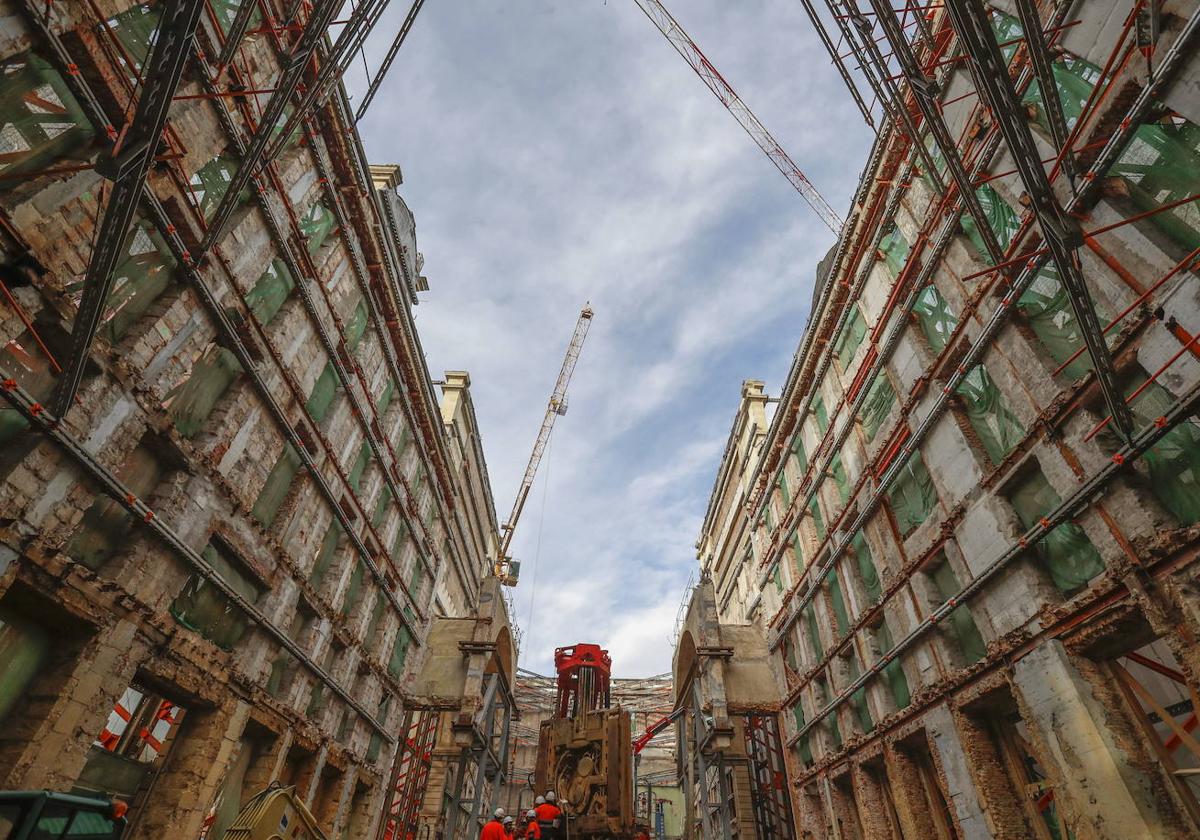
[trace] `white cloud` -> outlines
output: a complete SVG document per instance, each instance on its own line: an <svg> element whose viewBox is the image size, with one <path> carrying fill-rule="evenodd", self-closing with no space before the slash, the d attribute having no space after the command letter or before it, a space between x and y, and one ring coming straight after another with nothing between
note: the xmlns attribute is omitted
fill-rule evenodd
<svg viewBox="0 0 1200 840"><path fill-rule="evenodd" d="M527 623L522 665L549 674L554 647L586 640L609 646L618 675L656 674L670 668L669 634L695 558L694 546L743 378L762 378L778 390L807 315L813 269L832 237L631 0L589 3L540 0L460 0L426 6L362 127L372 160L400 162L432 288L415 312L432 371L469 369L500 517L507 515L579 307L589 298L597 313L571 388L571 412L562 418L513 544L525 565L516 597L518 622ZM847 205L869 138L796 3L786 0L729 3L695 0L673 11L839 211ZM386 16L367 52L374 67L407 4Z"/></svg>

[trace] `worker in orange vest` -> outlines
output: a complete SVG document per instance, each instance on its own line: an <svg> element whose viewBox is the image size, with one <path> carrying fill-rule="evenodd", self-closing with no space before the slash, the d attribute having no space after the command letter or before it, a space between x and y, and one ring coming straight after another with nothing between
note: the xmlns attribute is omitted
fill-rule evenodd
<svg viewBox="0 0 1200 840"><path fill-rule="evenodd" d="M505 816L502 821L502 823L507 840L515 840L514 836L515 828L515 822L513 816Z"/></svg>
<svg viewBox="0 0 1200 840"><path fill-rule="evenodd" d="M481 831L479 840L508 840L508 835L505 830L503 820L505 816L505 812L503 808L497 808L494 812L492 819L487 822L483 827Z"/></svg>
<svg viewBox="0 0 1200 840"><path fill-rule="evenodd" d="M634 840L650 840L650 836L648 832L648 828L643 824L637 826L637 831Z"/></svg>
<svg viewBox="0 0 1200 840"><path fill-rule="evenodd" d="M547 840L559 840L563 837L562 828L563 815L556 803L556 794L552 791L548 791L545 795L545 801L535 808L537 818L543 837Z"/></svg>
<svg viewBox="0 0 1200 840"><path fill-rule="evenodd" d="M541 829L537 819L537 815L535 810L531 809L526 812L526 821L522 835L525 840L541 840L542 836Z"/></svg>

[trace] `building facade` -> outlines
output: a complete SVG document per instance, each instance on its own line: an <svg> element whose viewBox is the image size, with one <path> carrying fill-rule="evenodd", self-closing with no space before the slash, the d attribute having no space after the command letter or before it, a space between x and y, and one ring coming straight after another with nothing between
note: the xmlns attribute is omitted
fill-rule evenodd
<svg viewBox="0 0 1200 840"><path fill-rule="evenodd" d="M117 0L51 5L13 0L0 13L0 245L3 255L0 343L0 788L112 792L130 802L130 837L220 837L246 798L273 781L295 786L329 837L364 838L387 834L382 817L408 716L406 684L415 678L433 617L476 613L497 529L465 373L449 373L437 395L410 312L426 282L396 167L368 167L344 92L337 83L307 111L301 85L267 133L278 145L239 189L241 159L251 153L302 38L288 2L132 3ZM183 57L182 81L169 91L163 143L133 193L120 191L121 172L136 166L142 91L155 89L161 49ZM111 244L99 233L115 205L132 195L132 222ZM191 41L158 22L183 7L203 7ZM330 57L321 43L301 71L311 92ZM110 271L93 271L98 247L116 247ZM81 313L98 300L94 332ZM78 364L78 389L67 381Z"/></svg>
<svg viewBox="0 0 1200 840"><path fill-rule="evenodd" d="M1184 838L1200 833L1200 744L1194 736L1200 680L1196 526L1200 518L1200 428L1195 417L1200 372L1198 287L1200 132L1195 2L1165 3L1153 22L1114 2L1046 4L1035 10L1045 38L1028 36L1019 16L1034 4L996 2L979 26L981 4L950 0L896 35L883 4L859 4L859 49L889 108L838 243L818 269L812 315L770 421L748 382L698 546L721 624L749 623L762 633L773 659L797 837L820 838ZM1043 202L1037 159L1054 195ZM1010 82L989 63L996 56L1008 64ZM768 421L760 445L745 430ZM1005 109L1006 85L1020 107ZM1067 262L1056 259L1064 230Z"/></svg>

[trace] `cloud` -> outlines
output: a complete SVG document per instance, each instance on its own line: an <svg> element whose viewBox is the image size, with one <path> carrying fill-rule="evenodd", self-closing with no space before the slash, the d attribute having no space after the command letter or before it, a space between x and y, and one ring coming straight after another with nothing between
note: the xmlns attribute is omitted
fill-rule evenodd
<svg viewBox="0 0 1200 840"><path fill-rule="evenodd" d="M580 306L589 299L597 312L571 388L569 413L561 418L513 543L524 577L513 596L524 633L523 666L550 674L554 647L587 640L609 646L618 675L635 676L669 671L674 619L696 561L694 546L744 378L761 378L778 391L807 317L814 267L833 237L631 0L589 3L542 0L459 0L427 4L361 128L372 161L400 163L431 285L415 312L431 371L468 368L501 520L511 504ZM685 27L838 210L845 210L870 139L797 4L788 0L737 3L694 0L675 10ZM387 14L367 49L368 64L376 66L408 4Z"/></svg>

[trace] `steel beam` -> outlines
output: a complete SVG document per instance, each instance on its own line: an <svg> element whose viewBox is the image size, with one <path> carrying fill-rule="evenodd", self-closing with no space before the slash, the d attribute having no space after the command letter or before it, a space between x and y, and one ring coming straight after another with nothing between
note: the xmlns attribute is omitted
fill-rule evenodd
<svg viewBox="0 0 1200 840"><path fill-rule="evenodd" d="M412 28L425 0L414 0L413 4L397 33L374 78L370 81L368 89L355 113L355 123L361 120L378 91L396 56Z"/></svg>
<svg viewBox="0 0 1200 840"><path fill-rule="evenodd" d="M819 17L813 4L812 0L800 0L805 11L838 72L868 125L873 129L879 130L873 118L836 47Z"/></svg>
<svg viewBox="0 0 1200 840"><path fill-rule="evenodd" d="M975 187L966 170L956 144L942 115L939 105L940 88L937 80L926 75L915 55L889 0L868 0L898 63L925 123L941 152L949 173L960 193L963 204L974 222L988 254L994 264L1004 262L1004 252L975 193ZM923 146L915 137L913 142Z"/></svg>
<svg viewBox="0 0 1200 840"><path fill-rule="evenodd" d="M163 7L153 48L142 74L142 86L134 114L111 151L96 165L97 172L114 182L97 231L83 286L83 293L73 325L71 347L51 401L54 414L63 418L73 403L112 287L114 269L123 252L147 174L161 140L168 113L189 55L189 47L204 6L203 0L167 0Z"/></svg>
<svg viewBox="0 0 1200 840"><path fill-rule="evenodd" d="M217 60L218 68L224 68L230 64L247 30L251 18L257 7L257 0L242 0L227 33L223 33L224 37L221 50Z"/></svg>
<svg viewBox="0 0 1200 840"><path fill-rule="evenodd" d="M1075 220L1067 216L1054 193L1033 137L1008 74L1007 66L991 30L988 14L981 0L947 0L946 9L965 49L976 85L990 108L1012 156L1023 186L1031 201L1047 248L1070 300L1092 360L1096 378L1119 435L1127 442L1133 430L1133 418L1120 390L1112 360L1082 272L1077 250L1082 243L1082 234Z"/></svg>
<svg viewBox="0 0 1200 840"><path fill-rule="evenodd" d="M1053 72L1053 59L1050 54L1035 0L1015 0L1024 34L1027 50L1034 75L1038 83L1050 133L1056 149L1062 156L1063 167L1074 189L1075 163L1073 154L1067 146L1068 128Z"/></svg>

